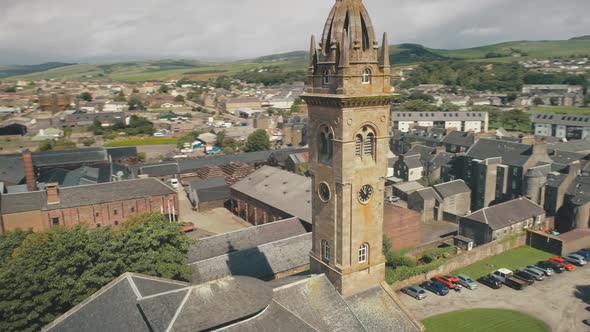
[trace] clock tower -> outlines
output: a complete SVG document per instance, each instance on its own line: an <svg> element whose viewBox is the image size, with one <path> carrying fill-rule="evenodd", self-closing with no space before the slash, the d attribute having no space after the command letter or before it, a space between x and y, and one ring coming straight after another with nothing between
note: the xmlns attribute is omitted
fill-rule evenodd
<svg viewBox="0 0 590 332"><path fill-rule="evenodd" d="M312 35L308 73L309 83L307 91L302 97L308 105L309 119L310 172L313 178L313 246L311 254L311 268L316 273L324 273L343 296L349 296L377 285L384 280L385 268L385 259L382 252L383 230L384 179L387 171L388 140L391 94L389 52L387 37L385 33L380 48L368 13L361 0L337 0L328 17L320 43Z"/></svg>

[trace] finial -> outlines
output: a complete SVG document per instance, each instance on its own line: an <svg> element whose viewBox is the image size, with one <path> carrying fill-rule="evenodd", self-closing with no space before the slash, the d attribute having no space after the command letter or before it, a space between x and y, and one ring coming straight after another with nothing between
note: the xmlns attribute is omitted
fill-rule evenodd
<svg viewBox="0 0 590 332"><path fill-rule="evenodd" d="M383 37L382 45L381 64L382 67L389 67L390 65L390 60L389 56L390 56L387 32L384 32Z"/></svg>
<svg viewBox="0 0 590 332"><path fill-rule="evenodd" d="M340 57L339 66L342 67L348 67L349 65L349 48L350 50L348 31L344 29L342 37L342 41L340 44Z"/></svg>

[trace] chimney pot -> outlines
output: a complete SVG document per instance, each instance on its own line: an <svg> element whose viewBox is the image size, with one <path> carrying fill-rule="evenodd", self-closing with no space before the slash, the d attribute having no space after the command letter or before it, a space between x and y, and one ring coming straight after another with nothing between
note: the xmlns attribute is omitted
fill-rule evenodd
<svg viewBox="0 0 590 332"><path fill-rule="evenodd" d="M59 192L59 184L57 183L48 183L47 185L46 183L47 203L50 204L58 204L60 203Z"/></svg>

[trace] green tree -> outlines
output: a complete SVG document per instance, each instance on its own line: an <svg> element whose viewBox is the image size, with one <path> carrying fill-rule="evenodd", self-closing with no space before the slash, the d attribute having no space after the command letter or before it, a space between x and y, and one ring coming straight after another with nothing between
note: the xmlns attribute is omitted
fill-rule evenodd
<svg viewBox="0 0 590 332"><path fill-rule="evenodd" d="M179 102L180 103L185 101L185 97L181 95L177 95L174 99L175 102Z"/></svg>
<svg viewBox="0 0 590 332"><path fill-rule="evenodd" d="M144 110L145 108L140 98L134 95L131 95L128 101L129 110Z"/></svg>
<svg viewBox="0 0 590 332"><path fill-rule="evenodd" d="M587 94L584 99L584 105L585 107L589 107L590 105L590 94Z"/></svg>
<svg viewBox="0 0 590 332"><path fill-rule="evenodd" d="M58 227L44 233L28 234L23 241L20 234L0 238L0 248L14 248L14 243L21 242L0 266L0 331L37 331L117 277L126 272L142 273L154 276L188 281L190 277L190 268L185 262L190 243L185 234L181 233L179 224L168 222L164 216L159 214L147 214L132 217L118 229L104 228L92 230L79 226L73 229Z"/></svg>
<svg viewBox="0 0 590 332"><path fill-rule="evenodd" d="M39 151L47 151L52 150L53 146L52 141L48 139L44 140L39 143Z"/></svg>
<svg viewBox="0 0 590 332"><path fill-rule="evenodd" d="M557 97L550 97L550 102L551 106L558 106L559 104L559 98Z"/></svg>
<svg viewBox="0 0 590 332"><path fill-rule="evenodd" d="M15 93L17 91L17 87L15 86L9 86L4 89L4 92L11 93Z"/></svg>
<svg viewBox="0 0 590 332"><path fill-rule="evenodd" d="M448 112L458 112L460 109L460 107L454 104L448 102L444 102L439 108L441 111Z"/></svg>
<svg viewBox="0 0 590 332"><path fill-rule="evenodd" d="M169 87L166 85L161 85L158 91L163 94L167 94L169 91Z"/></svg>
<svg viewBox="0 0 590 332"><path fill-rule="evenodd" d="M82 142L84 146L89 147L95 144L96 142L97 141L93 138L87 138L82 141Z"/></svg>
<svg viewBox="0 0 590 332"><path fill-rule="evenodd" d="M78 99L83 100L89 102L93 100L93 97L91 93L89 92L82 92L78 97Z"/></svg>
<svg viewBox="0 0 590 332"><path fill-rule="evenodd" d="M216 139L216 145L219 147L223 147L223 143L226 137L226 132L225 130L221 130L216 134L217 138Z"/></svg>
<svg viewBox="0 0 590 332"><path fill-rule="evenodd" d="M116 102L126 102L127 100L127 99L123 91L122 91L118 93L114 100Z"/></svg>
<svg viewBox="0 0 590 332"><path fill-rule="evenodd" d="M15 249L19 247L26 237L32 233L29 229L28 231L16 230L17 231L9 232L4 234L0 234L0 267L9 259L10 259Z"/></svg>
<svg viewBox="0 0 590 332"><path fill-rule="evenodd" d="M539 97L535 97L532 102L534 106L544 105L545 104L543 100Z"/></svg>
<svg viewBox="0 0 590 332"><path fill-rule="evenodd" d="M270 148L270 138L266 131L262 129L258 129L250 135L247 140L246 147L246 152L251 152L269 150Z"/></svg>
<svg viewBox="0 0 590 332"><path fill-rule="evenodd" d="M147 157L147 153L145 151L141 151L137 153L137 158L139 162L143 162L146 161Z"/></svg>

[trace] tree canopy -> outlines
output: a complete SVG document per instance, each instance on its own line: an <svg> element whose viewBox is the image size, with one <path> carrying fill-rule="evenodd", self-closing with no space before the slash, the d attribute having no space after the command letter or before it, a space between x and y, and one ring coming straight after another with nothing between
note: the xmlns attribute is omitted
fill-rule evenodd
<svg viewBox="0 0 590 332"><path fill-rule="evenodd" d="M179 224L168 222L164 216L159 214L146 214L133 217L117 229L107 227L91 230L84 227L68 228L58 227L44 233L36 233L17 231L0 236L0 331L37 331L117 277L126 272L135 272L160 277L188 281L190 277L190 267L184 262L191 242L180 230Z"/></svg>
<svg viewBox="0 0 590 332"><path fill-rule="evenodd" d="M246 147L246 152L251 152L269 150L270 148L270 138L266 131L262 129L258 129L250 135L247 140Z"/></svg>

